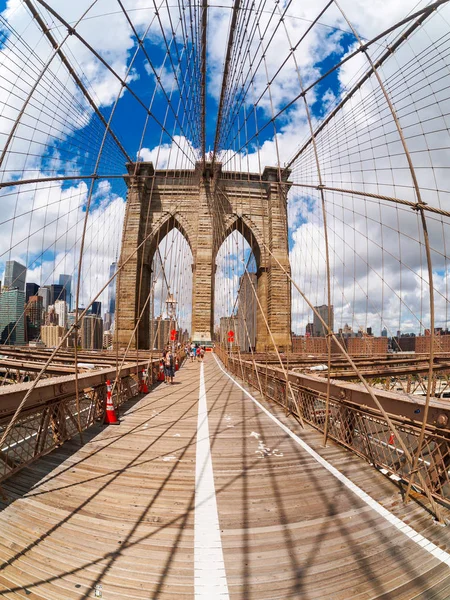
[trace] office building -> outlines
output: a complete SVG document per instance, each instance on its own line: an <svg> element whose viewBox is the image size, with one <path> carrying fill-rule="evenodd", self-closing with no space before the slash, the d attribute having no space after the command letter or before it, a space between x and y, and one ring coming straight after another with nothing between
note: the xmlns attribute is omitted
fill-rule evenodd
<svg viewBox="0 0 450 600"><path fill-rule="evenodd" d="M28 300L25 310L26 330L26 341L29 342L39 339L42 322L43 308L42 297L37 295L32 295Z"/></svg>
<svg viewBox="0 0 450 600"><path fill-rule="evenodd" d="M6 261L5 271L4 278L4 288L11 289L17 289L24 292L25 290L25 285L27 269L26 266L16 261Z"/></svg>
<svg viewBox="0 0 450 600"><path fill-rule="evenodd" d="M49 305L48 310L45 315L45 325L59 325L58 320L58 315L56 314L55 307L54 305Z"/></svg>
<svg viewBox="0 0 450 600"><path fill-rule="evenodd" d="M113 347L113 332L106 330L103 334L103 347L106 349L112 349Z"/></svg>
<svg viewBox="0 0 450 600"><path fill-rule="evenodd" d="M50 291L50 295L49 304L54 305L57 300L61 300L66 301L67 294L64 285L57 284L53 284L49 286Z"/></svg>
<svg viewBox="0 0 450 600"><path fill-rule="evenodd" d="M305 330L305 335L308 337L313 337L314 335L314 324L312 323L307 323Z"/></svg>
<svg viewBox="0 0 450 600"><path fill-rule="evenodd" d="M104 327L106 331L113 330L112 324L112 320L111 315L109 312L106 312L104 318Z"/></svg>
<svg viewBox="0 0 450 600"><path fill-rule="evenodd" d="M330 327L332 332L334 329L334 308L331 304L331 319L328 323L328 305L322 305L314 307L315 309L326 324ZM314 335L317 337L324 337L328 334L328 330L322 323L322 322L314 312L313 324L314 330Z"/></svg>
<svg viewBox="0 0 450 600"><path fill-rule="evenodd" d="M256 345L256 332L257 304L255 292L257 288L257 277L256 273L250 273L246 272L240 277L239 288L237 303L237 323L236 340L239 345L241 350L245 352L251 351Z"/></svg>
<svg viewBox="0 0 450 600"><path fill-rule="evenodd" d="M27 304L31 296L35 296L38 294L39 286L35 283L26 283L25 289L26 295L25 301Z"/></svg>
<svg viewBox="0 0 450 600"><path fill-rule="evenodd" d="M116 295L116 282L117 278L116 278L108 284L108 311L112 316L112 320L114 320L115 311ZM110 266L109 277L113 277L117 270L117 263L113 262Z"/></svg>
<svg viewBox="0 0 450 600"><path fill-rule="evenodd" d="M94 350L101 350L103 347L103 322L101 318L95 315L87 315L82 318L81 331L81 344L83 349Z"/></svg>
<svg viewBox="0 0 450 600"><path fill-rule="evenodd" d="M50 304L50 292L49 288L45 286L46 287L41 287L38 289L37 296L38 294L41 298L42 296L43 310L47 311Z"/></svg>
<svg viewBox="0 0 450 600"><path fill-rule="evenodd" d="M0 343L10 345L25 345L25 317L24 313L25 301L25 292L18 289L4 290L0 296Z"/></svg>
<svg viewBox="0 0 450 600"><path fill-rule="evenodd" d="M101 302L97 301L96 301L92 303L91 308L91 314L101 317Z"/></svg>
<svg viewBox="0 0 450 600"><path fill-rule="evenodd" d="M45 325L41 327L41 339L44 344L49 348L53 348L57 347L60 343L65 333L64 329L58 325Z"/></svg>
<svg viewBox="0 0 450 600"><path fill-rule="evenodd" d="M68 306L66 302L62 300L57 300L54 305L54 310L58 319L57 324L67 330L68 324Z"/></svg>
<svg viewBox="0 0 450 600"><path fill-rule="evenodd" d="M68 305L68 310L70 310L72 305L72 297L71 290L72 276L70 275L64 274L60 274L59 277L59 284L63 286L65 288L66 292L66 301Z"/></svg>

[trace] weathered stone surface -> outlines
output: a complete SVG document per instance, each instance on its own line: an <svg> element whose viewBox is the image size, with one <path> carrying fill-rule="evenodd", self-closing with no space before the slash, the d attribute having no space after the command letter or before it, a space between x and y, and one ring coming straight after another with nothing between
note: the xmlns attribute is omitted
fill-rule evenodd
<svg viewBox="0 0 450 600"><path fill-rule="evenodd" d="M236 172L222 172L220 164L197 163L195 170L168 170L154 171L152 163L136 163L128 165L129 174L127 206L123 232L120 265L124 265L118 277L117 308L118 346L148 349L150 344L149 301L152 259L159 243L171 229L176 228L183 234L190 246L193 257L192 339L204 343L211 341L214 322L214 293L216 257L222 242L235 230L240 231L254 252L258 268L256 290L258 302L256 347L259 352L273 347L273 341L282 350L290 347L291 298L289 280L277 261L290 273L288 249L286 203L287 184L279 185L279 169L267 166L262 175ZM131 256L138 246L138 252Z"/></svg>

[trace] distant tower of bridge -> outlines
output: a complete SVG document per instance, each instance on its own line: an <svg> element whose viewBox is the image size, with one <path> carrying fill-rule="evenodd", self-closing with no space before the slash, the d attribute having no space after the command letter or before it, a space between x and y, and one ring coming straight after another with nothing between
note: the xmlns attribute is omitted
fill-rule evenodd
<svg viewBox="0 0 450 600"><path fill-rule="evenodd" d="M257 267L257 301L256 348L258 352L273 347L273 341L281 349L289 349L291 345L291 296L290 283L286 273L290 273L286 205L289 171L283 173L283 183L279 183L279 169L267 166L261 175L254 173L224 172L220 163L197 163L195 170L155 170L150 161L127 164L129 174L127 204L123 232L120 265L124 265L118 275L117 308L117 345L124 348L133 337L132 347L150 349L150 304L147 300L150 291L152 262L159 243L165 235L176 227L188 241L193 257L192 340L204 344L211 343L214 323L214 294L216 261L218 250L230 233L237 230L243 235L253 252ZM139 320L142 315L135 336L133 332ZM147 239L138 252L130 256Z"/></svg>

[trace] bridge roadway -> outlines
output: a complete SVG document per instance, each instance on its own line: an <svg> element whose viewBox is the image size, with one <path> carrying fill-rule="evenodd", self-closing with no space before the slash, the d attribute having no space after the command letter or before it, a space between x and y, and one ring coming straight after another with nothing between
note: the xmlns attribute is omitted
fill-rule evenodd
<svg viewBox="0 0 450 600"><path fill-rule="evenodd" d="M95 427L85 433L83 446L73 440L4 483L0 519L0 596L13 599L85 599L97 596L106 599L284 599L442 599L450 599L450 537L447 528L434 524L430 516L414 502L403 505L397 485L347 451L331 443L324 449L317 431L302 428L273 405L256 403L222 371L213 355L208 355L203 366L188 363L178 372L174 386L161 384L150 393L128 404L118 427ZM265 413L265 406L317 453L312 453ZM353 490L346 477L359 487ZM407 524L419 532L415 537Z"/></svg>

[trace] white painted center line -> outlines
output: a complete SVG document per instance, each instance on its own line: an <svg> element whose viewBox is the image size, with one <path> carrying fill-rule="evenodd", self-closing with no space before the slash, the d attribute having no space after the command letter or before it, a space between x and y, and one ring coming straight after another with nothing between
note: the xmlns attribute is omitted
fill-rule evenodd
<svg viewBox="0 0 450 600"><path fill-rule="evenodd" d="M216 499L210 443L208 417L204 376L204 364L200 363L200 379L198 413L196 453L195 506L194 531L194 578L195 598L204 600L229 599L229 595L224 562L219 522Z"/></svg>
<svg viewBox="0 0 450 600"><path fill-rule="evenodd" d="M450 554L441 549L428 539L423 536L390 512L356 485L315 451L305 442L282 423L222 368L216 356L214 355L217 364L224 374L228 377L268 416L284 431L322 466L326 469L358 497L400 531L430 554L448 566L450 566Z"/></svg>

